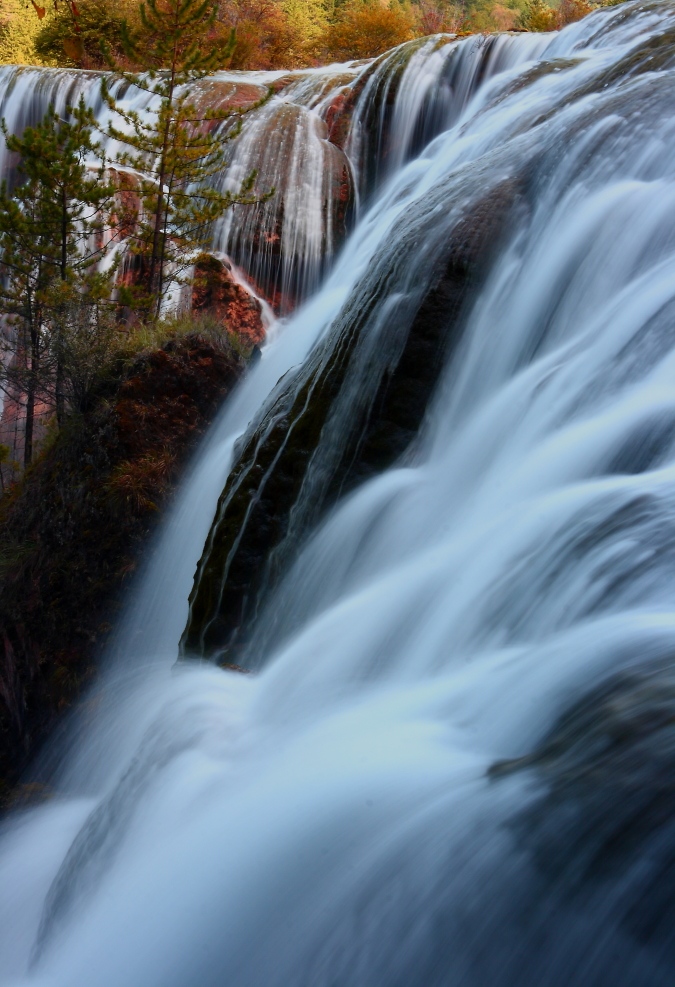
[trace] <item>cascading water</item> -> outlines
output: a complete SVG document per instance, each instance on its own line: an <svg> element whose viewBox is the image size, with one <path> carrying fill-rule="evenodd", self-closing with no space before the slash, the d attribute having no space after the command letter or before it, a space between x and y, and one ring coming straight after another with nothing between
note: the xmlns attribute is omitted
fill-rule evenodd
<svg viewBox="0 0 675 987"><path fill-rule="evenodd" d="M256 190L262 194L275 189L275 194L255 207L233 207L213 230L213 249L229 255L253 284L284 315L315 290L353 225L359 210L383 179L455 121L478 87L490 76L537 56L547 43L546 36L515 37L506 35L455 42L451 36L439 35L422 42L407 43L375 61L291 72L219 73L197 85L196 103L237 108L252 105L271 89L276 93L259 111L242 116L242 133L230 144L229 165L221 180L222 187L235 191L254 170L257 174ZM82 96L100 121L100 139L109 160L114 160L118 145L104 136L109 113L101 103L99 73L60 69L50 70L20 67L0 67L0 112L11 132L18 133L42 119L50 103L62 114ZM154 98L143 92L118 84L113 90L122 106L140 113L153 109ZM13 178L13 159L0 149L0 178Z"/></svg>
<svg viewBox="0 0 675 987"><path fill-rule="evenodd" d="M427 146L392 175L356 228L321 290L277 333L201 452L119 640L129 645L128 687L111 686L78 737L78 757L55 776L58 798L6 822L0 849L0 984L42 987L255 987L511 985L670 985L675 971L673 867L675 859L674 749L675 365L675 6L654 2L604 10L548 39L511 39L524 53L481 80ZM241 652L258 673L247 675L175 659L190 582L231 456L235 463L198 571L186 639L203 639L206 623L223 619L217 572L208 569L219 538L226 547L232 485L250 489L240 511L241 531L282 463L295 494L276 530L277 576L258 586L253 630ZM399 414L382 382L433 382L396 447L377 457L371 450L377 416ZM416 377L411 370L414 337L433 319L436 375ZM133 676L142 655L152 658L140 683ZM198 622L195 601L202 591L209 602ZM348 493L334 479L351 474Z"/></svg>

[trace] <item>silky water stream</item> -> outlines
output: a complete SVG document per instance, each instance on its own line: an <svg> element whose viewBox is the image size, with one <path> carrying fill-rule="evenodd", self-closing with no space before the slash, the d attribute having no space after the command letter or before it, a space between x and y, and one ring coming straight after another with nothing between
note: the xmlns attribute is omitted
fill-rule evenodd
<svg viewBox="0 0 675 987"><path fill-rule="evenodd" d="M395 110L387 141L405 132L411 143L364 197L352 233L320 288L278 330L199 451L119 632L101 683L48 763L54 798L5 821L0 844L0 983L5 987L445 987L449 985L671 985L675 974L675 577L675 5L655 2L606 9L548 38L508 38L513 53L484 73L446 116L428 101L443 87L475 38L452 45L415 105L432 130L412 141L410 119ZM235 654L250 675L214 666L234 648L225 577L280 463L309 438L291 482L295 494L269 548L276 561L241 608L248 625ZM412 337L430 317L432 295L438 365L412 437L407 432L391 462L366 455L384 381L394 386ZM240 533L227 543L228 519L239 490L248 490ZM366 158L353 152L357 185Z"/></svg>

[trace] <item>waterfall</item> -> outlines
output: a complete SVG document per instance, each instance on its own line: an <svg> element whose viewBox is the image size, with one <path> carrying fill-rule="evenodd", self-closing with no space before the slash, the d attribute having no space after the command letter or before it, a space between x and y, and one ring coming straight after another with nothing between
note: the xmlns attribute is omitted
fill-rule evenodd
<svg viewBox="0 0 675 987"><path fill-rule="evenodd" d="M458 41L449 35L438 35L421 42L405 43L377 60L288 72L220 72L198 84L193 96L198 105L247 107L272 90L274 95L262 108L242 117L242 133L229 145L228 166L218 181L222 188L236 192L252 172L257 172L256 189L261 195L275 189L275 195L254 207L233 206L213 229L213 249L231 256L251 285L285 315L315 291L339 251L362 206L385 178L455 120L478 87L491 75L532 59L548 45L548 36L517 37L506 35ZM87 71L0 66L0 111L11 133L19 133L40 121L51 103L62 116L82 95L100 123L100 142L110 161L121 147L104 133L111 115L100 99L100 73ZM157 105L155 96L117 82L112 91L122 108L143 113ZM15 165L3 147L0 151L0 179L12 180Z"/></svg>
<svg viewBox="0 0 675 987"><path fill-rule="evenodd" d="M417 987L546 985L550 987L667 987L675 971L675 754L675 389L675 3L650 0L601 10L553 36L419 41L372 62L295 74L238 138L244 170L254 161L257 133L275 134L274 113L292 152L285 202L295 203L286 255L268 269L307 300L275 328L259 362L221 413L197 455L120 628L107 677L85 705L50 769L54 798L5 820L0 837L0 987ZM354 195L342 249L326 235L325 145L338 132ZM4 70L16 92L92 85L81 77ZM191 657L232 660L234 644L240 672ZM300 211L294 182L302 186L307 213Z"/></svg>

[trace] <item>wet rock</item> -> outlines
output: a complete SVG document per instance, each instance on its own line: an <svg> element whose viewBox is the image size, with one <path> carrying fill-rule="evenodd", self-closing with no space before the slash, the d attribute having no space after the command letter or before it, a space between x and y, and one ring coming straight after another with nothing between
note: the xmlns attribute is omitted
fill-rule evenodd
<svg viewBox="0 0 675 987"><path fill-rule="evenodd" d="M328 129L323 120L299 105L274 100L248 120L237 143L236 162L240 175L257 174L255 187L262 200L258 204L232 208L225 217L221 241L223 250L244 269L259 293L280 313L288 313L317 284L326 263L345 239L354 198L350 164L344 152L328 140Z"/></svg>
<svg viewBox="0 0 675 987"><path fill-rule="evenodd" d="M254 616L297 553L301 540L338 498L369 477L385 469L402 456L416 436L448 351L460 338L464 310L482 280L520 193L518 182L504 181L471 208L455 226L449 239L429 246L431 264L410 286L409 302L401 301L382 334L362 332L379 308L383 285L409 274L396 268L407 248L403 238L392 249L392 270L377 287L355 292L353 304L298 374L283 379L259 423L242 441L196 576L182 648L189 654L219 656L224 660L241 662Z"/></svg>
<svg viewBox="0 0 675 987"><path fill-rule="evenodd" d="M480 284L503 234L505 223L520 195L517 183L506 181L471 209L471 214L455 226L446 256L437 265L431 284L415 314L397 365L381 381L370 415L361 436L359 453L332 486L333 496L347 492L373 475L385 470L401 456L416 436L445 361L447 349L458 342L464 307Z"/></svg>
<svg viewBox="0 0 675 987"><path fill-rule="evenodd" d="M490 772L493 780L527 768L543 785L543 793L512 823L521 844L532 854L536 866L555 894L572 903L595 897L610 905L624 931L642 944L669 943L675 918L675 660L623 672L589 693L562 716L534 752L523 757L495 763Z"/></svg>
<svg viewBox="0 0 675 987"><path fill-rule="evenodd" d="M129 238L135 231L141 209L141 200L139 192L140 181L137 175L117 168L110 168L108 172L111 182L116 188L113 211L111 216L110 227L114 232L114 239L123 241Z"/></svg>
<svg viewBox="0 0 675 987"><path fill-rule="evenodd" d="M327 139L339 148L344 149L349 133L351 117L357 98L355 87L339 91L332 100L325 111L324 117L327 127Z"/></svg>
<svg viewBox="0 0 675 987"><path fill-rule="evenodd" d="M267 86L253 83L247 80L236 81L209 77L196 84L193 91L193 101L200 113L206 113L225 110L248 110L267 95ZM283 80L279 80L278 90L284 88Z"/></svg>

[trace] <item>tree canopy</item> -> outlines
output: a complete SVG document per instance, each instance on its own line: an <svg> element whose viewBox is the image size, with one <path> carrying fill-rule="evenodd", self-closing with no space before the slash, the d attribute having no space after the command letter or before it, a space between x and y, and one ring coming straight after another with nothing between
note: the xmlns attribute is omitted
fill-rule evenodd
<svg viewBox="0 0 675 987"><path fill-rule="evenodd" d="M515 29L536 31L556 29L587 14L593 7L617 0L495 0L211 0L215 14L208 33L209 50L218 53L218 66L240 69L292 68L354 57L371 57L409 38L445 31L459 33ZM143 24L139 0L13 0L0 0L0 62L79 66L85 68L105 68L99 41L104 40L116 59L131 69L141 67L128 57L123 42L125 24L133 34ZM236 43L230 43L233 29Z"/></svg>

